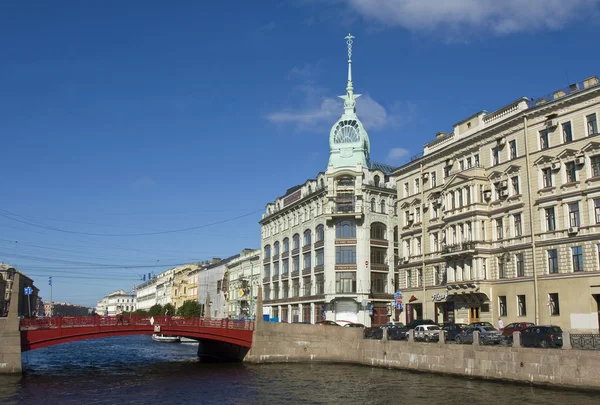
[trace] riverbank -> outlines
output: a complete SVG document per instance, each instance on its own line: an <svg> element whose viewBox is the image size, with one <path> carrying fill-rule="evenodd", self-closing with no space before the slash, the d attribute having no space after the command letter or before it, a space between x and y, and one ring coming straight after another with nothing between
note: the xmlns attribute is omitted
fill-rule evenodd
<svg viewBox="0 0 600 405"><path fill-rule="evenodd" d="M600 351L584 350L541 349L411 342L363 339L363 329L283 323L257 323L252 346L244 361L250 363L329 362L360 364L373 366L497 380L591 390L600 390L600 380L596 377L600 368Z"/></svg>

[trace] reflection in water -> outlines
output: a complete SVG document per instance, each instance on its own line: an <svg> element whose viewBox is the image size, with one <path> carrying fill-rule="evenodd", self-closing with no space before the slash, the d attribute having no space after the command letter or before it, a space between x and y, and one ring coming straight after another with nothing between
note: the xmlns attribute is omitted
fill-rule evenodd
<svg viewBox="0 0 600 405"><path fill-rule="evenodd" d="M524 386L350 365L312 364L249 365L239 364L200 364L196 358L197 344L164 344L151 342L149 335L103 339L71 343L30 352L24 354L25 377L0 376L0 403L17 404L191 404L296 404L300 403L323 404L390 404L397 403L416 405L438 402L469 402L465 399L472 397L487 404L538 403L556 403L585 405L598 403L597 394L535 388Z"/></svg>

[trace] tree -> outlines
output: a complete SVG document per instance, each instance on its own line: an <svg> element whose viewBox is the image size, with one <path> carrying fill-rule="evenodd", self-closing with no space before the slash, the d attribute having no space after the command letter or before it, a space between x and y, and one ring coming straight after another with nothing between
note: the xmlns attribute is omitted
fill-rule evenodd
<svg viewBox="0 0 600 405"><path fill-rule="evenodd" d="M186 317L199 317L201 313L201 307L199 303L199 302L193 300L189 300L184 302L182 306L178 309L177 314L178 315Z"/></svg>
<svg viewBox="0 0 600 405"><path fill-rule="evenodd" d="M155 316L161 315L163 312L163 307L159 304L155 304L150 309L149 308L148 315Z"/></svg>
<svg viewBox="0 0 600 405"><path fill-rule="evenodd" d="M132 313L135 315L139 315L141 316L148 315L148 311L146 310L141 309L137 309Z"/></svg>
<svg viewBox="0 0 600 405"><path fill-rule="evenodd" d="M167 315L167 314L174 315L176 314L176 310L172 304L168 303L163 307L163 309L162 314Z"/></svg>

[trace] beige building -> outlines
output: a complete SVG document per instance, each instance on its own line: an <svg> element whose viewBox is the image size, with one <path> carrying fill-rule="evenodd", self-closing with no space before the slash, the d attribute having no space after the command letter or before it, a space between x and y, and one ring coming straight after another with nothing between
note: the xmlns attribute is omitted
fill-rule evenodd
<svg viewBox="0 0 600 405"><path fill-rule="evenodd" d="M34 317L38 315L37 310L37 306L39 293L39 289L33 285L33 280L9 264L0 262L0 287L4 286L0 291L4 293L0 301L3 305L0 309L0 316L7 316L11 299L17 298L19 302L18 311L18 316L29 317ZM18 292L19 297L13 297L13 283L16 278L19 278L20 291ZM25 294L26 288L29 294Z"/></svg>
<svg viewBox="0 0 600 405"><path fill-rule="evenodd" d="M506 323L526 321L558 325L567 330L598 330L600 311L600 137L598 133L598 117L600 113L600 88L597 77L592 77L536 100L523 98L491 113L482 111L457 123L450 133L439 133L433 141L425 145L423 154L395 171L399 208L399 259L397 263L398 287L403 293L404 310L396 319L405 322L420 318L433 319L437 322L459 322L488 321L497 325L499 317Z"/></svg>
<svg viewBox="0 0 600 405"><path fill-rule="evenodd" d="M171 303L176 310L181 307L185 301L192 300L197 300L197 295L191 295L194 291L195 288L197 294L197 278L195 284L193 281L193 277L190 277L190 273L200 270L201 265L197 264L185 264L187 265L179 266L174 268L171 298Z"/></svg>

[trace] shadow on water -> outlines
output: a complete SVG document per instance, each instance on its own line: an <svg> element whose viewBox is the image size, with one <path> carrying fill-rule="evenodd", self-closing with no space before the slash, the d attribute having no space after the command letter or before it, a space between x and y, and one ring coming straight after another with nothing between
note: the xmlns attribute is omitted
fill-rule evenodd
<svg viewBox="0 0 600 405"><path fill-rule="evenodd" d="M487 405L521 403L554 403L586 405L598 404L598 394L581 392L538 388L485 381L343 364L285 364L263 365L227 364L205 364L197 361L197 344L164 344L152 342L149 336L131 336L76 342L24 353L24 377L0 376L0 404L118 404L122 405L149 404L269 404L385 404L398 403L414 405L429 404L433 402L465 402L472 398Z"/></svg>

